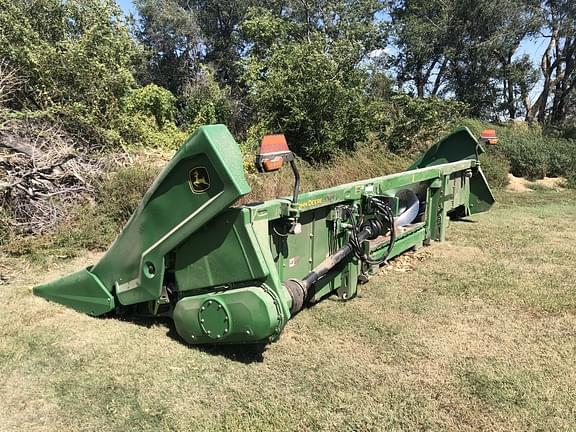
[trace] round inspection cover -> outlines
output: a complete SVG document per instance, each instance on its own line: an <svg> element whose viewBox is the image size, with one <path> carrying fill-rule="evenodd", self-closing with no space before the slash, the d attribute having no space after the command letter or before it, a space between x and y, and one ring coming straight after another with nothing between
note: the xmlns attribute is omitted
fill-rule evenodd
<svg viewBox="0 0 576 432"><path fill-rule="evenodd" d="M228 335L230 330L230 316L224 304L217 300L212 299L210 300L206 300L202 305L199 312L199 319L201 328L204 333L212 339L222 339Z"/></svg>

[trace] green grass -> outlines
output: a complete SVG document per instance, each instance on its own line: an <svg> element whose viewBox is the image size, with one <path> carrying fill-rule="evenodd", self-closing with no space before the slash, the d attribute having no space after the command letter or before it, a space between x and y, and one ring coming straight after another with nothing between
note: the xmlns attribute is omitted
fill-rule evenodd
<svg viewBox="0 0 576 432"><path fill-rule="evenodd" d="M528 188L535 191L540 191L544 192L550 190L550 188L544 185L535 182L531 182L527 184L527 186Z"/></svg>
<svg viewBox="0 0 576 432"><path fill-rule="evenodd" d="M0 270L9 280L9 285L0 285L3 301L0 305L0 389L0 431L109 431L258 431L279 430L308 431L433 430L438 431L507 430L576 430L576 421L576 207L576 191L540 190L528 193L499 193L499 203L491 212L471 218L473 223L459 222L450 224L447 242L419 250L408 272L396 262L361 288L358 297L346 303L328 299L301 313L288 324L280 340L261 353L191 348L180 343L164 323L142 323L89 317L31 296L30 286L96 261L94 254L72 260L48 259L41 264L10 256L0 260Z"/></svg>

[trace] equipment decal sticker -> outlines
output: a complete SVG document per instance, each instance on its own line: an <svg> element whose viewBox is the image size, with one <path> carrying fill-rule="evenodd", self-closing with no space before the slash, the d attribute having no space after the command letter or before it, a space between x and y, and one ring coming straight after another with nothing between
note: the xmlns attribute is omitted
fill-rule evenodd
<svg viewBox="0 0 576 432"><path fill-rule="evenodd" d="M200 166L192 169L189 174L189 184L193 193L199 194L208 191L210 187L210 180L208 172L205 167Z"/></svg>

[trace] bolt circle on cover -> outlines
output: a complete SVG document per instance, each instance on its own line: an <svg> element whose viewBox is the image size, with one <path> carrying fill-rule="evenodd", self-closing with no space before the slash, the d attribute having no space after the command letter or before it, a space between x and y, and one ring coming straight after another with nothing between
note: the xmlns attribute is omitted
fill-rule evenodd
<svg viewBox="0 0 576 432"><path fill-rule="evenodd" d="M224 304L217 300L211 299L204 302L198 313L198 318L202 331L208 336L213 339L223 339L230 333L231 323L229 312Z"/></svg>

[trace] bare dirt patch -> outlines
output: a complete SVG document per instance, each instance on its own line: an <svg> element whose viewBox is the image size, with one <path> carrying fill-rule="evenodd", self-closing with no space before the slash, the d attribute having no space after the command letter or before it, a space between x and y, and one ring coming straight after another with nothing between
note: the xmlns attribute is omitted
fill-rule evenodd
<svg viewBox="0 0 576 432"><path fill-rule="evenodd" d="M541 188L559 191L564 190L565 179L561 177L545 177L542 179L531 181L527 179L509 174L509 183L505 190L512 192L533 192L539 187Z"/></svg>
<svg viewBox="0 0 576 432"><path fill-rule="evenodd" d="M506 186L506 190L513 192L532 192L533 190L527 187L527 185L528 181L526 179L509 174L509 183L507 187Z"/></svg>

